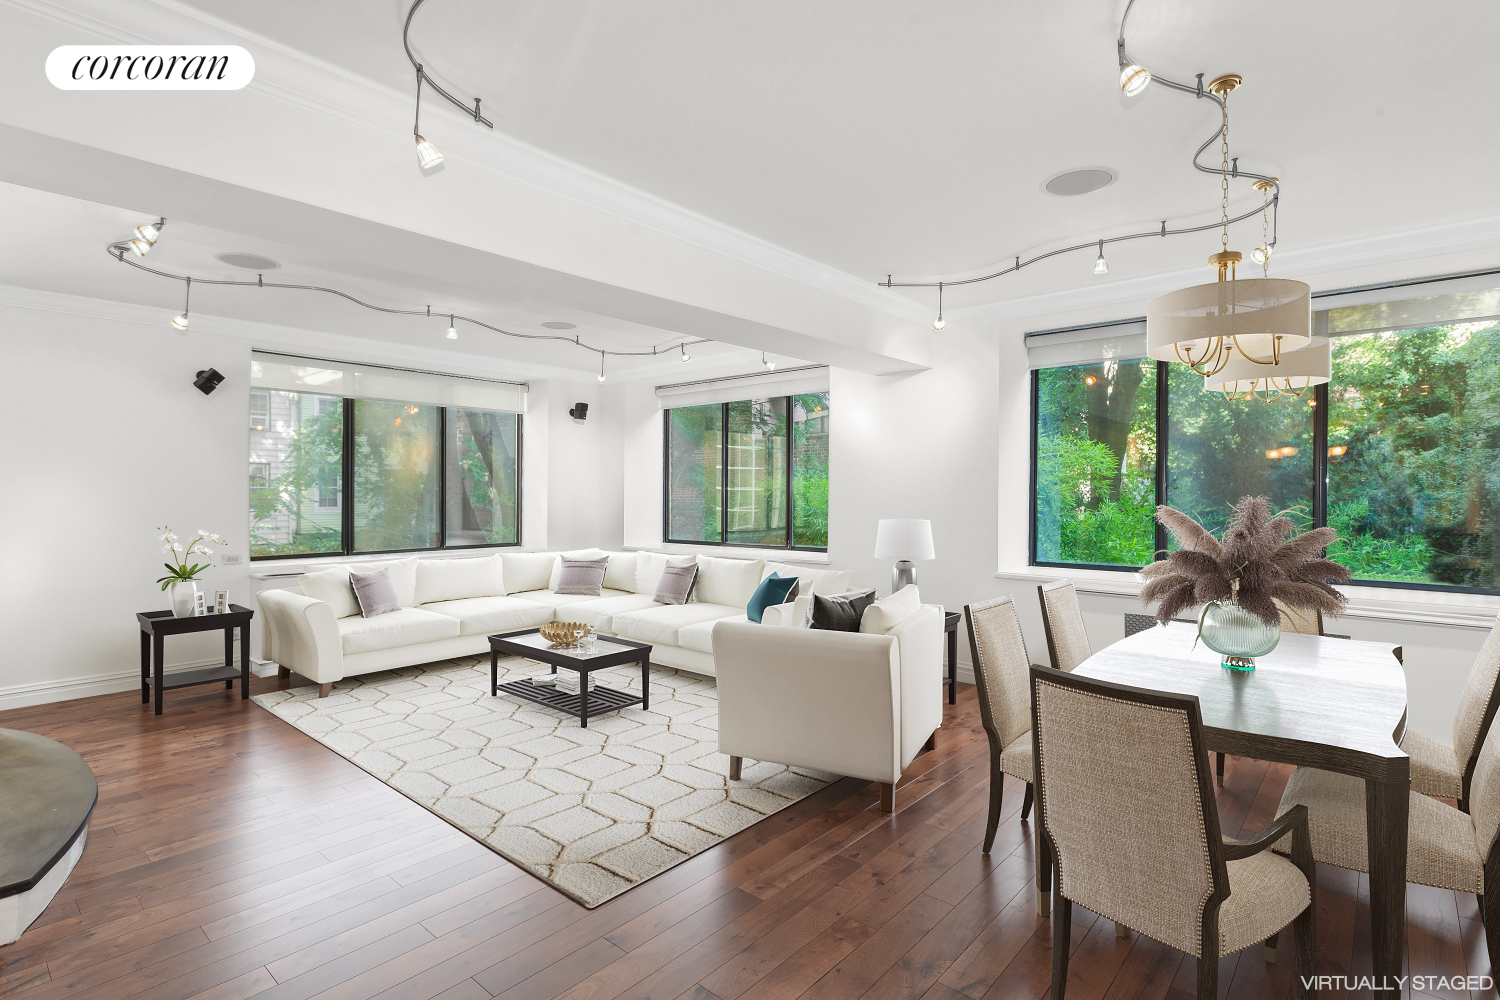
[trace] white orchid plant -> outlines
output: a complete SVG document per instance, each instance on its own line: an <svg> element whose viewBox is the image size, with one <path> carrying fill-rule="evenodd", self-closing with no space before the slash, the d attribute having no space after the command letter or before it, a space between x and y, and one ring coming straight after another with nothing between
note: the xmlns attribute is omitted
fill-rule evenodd
<svg viewBox="0 0 1500 1000"><path fill-rule="evenodd" d="M184 546L168 526L160 526L162 551L171 557L171 562L163 563L169 574L157 580L164 592L172 583L197 581L201 573L213 566L214 545L226 546L227 542L214 533L199 528L192 540ZM201 556L205 561L201 563L188 561Z"/></svg>

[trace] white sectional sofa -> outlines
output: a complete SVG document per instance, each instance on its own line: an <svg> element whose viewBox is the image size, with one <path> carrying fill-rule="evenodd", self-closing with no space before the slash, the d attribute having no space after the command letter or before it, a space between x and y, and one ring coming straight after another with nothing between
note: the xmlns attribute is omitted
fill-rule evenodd
<svg viewBox="0 0 1500 1000"><path fill-rule="evenodd" d="M850 573L769 561L659 553L587 550L568 553L507 551L482 557L413 557L375 562L318 565L302 575L297 588L264 591L259 595L264 657L319 684L323 696L343 677L487 652L489 634L535 627L552 620L585 622L599 632L653 644L652 663L714 676L713 626L720 621L746 621L746 607L758 584L773 572L801 579L801 594L847 592ZM364 619L348 579L348 571L369 572L388 566L402 609ZM562 555L609 559L600 597L556 594ZM686 605L660 605L652 599L667 562L697 561L699 569L693 590Z"/></svg>

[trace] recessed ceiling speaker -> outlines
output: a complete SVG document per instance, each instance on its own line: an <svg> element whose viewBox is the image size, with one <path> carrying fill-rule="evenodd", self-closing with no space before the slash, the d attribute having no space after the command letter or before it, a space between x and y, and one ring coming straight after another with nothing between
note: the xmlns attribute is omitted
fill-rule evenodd
<svg viewBox="0 0 1500 1000"><path fill-rule="evenodd" d="M540 324L544 328L556 330L568 330L576 328L575 324L564 321L548 321Z"/></svg>
<svg viewBox="0 0 1500 1000"><path fill-rule="evenodd" d="M1077 196L1093 192L1109 185L1117 178L1115 172L1107 168L1083 168L1057 174L1045 182L1043 186L1048 193L1061 196Z"/></svg>
<svg viewBox="0 0 1500 1000"><path fill-rule="evenodd" d="M213 368L197 371L193 384L206 395L211 394L224 380L224 376Z"/></svg>
<svg viewBox="0 0 1500 1000"><path fill-rule="evenodd" d="M577 402L567 413L576 420L582 421L586 420L589 404L585 402Z"/></svg>
<svg viewBox="0 0 1500 1000"><path fill-rule="evenodd" d="M281 266L278 262L266 257L254 254L229 252L216 255L217 260L234 267L260 272L277 269Z"/></svg>

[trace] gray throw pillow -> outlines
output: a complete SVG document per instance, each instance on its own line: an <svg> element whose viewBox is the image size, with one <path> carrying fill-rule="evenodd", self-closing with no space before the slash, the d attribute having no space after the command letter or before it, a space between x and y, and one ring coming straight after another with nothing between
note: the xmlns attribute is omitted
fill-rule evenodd
<svg viewBox="0 0 1500 1000"><path fill-rule="evenodd" d="M698 567L696 562L680 563L669 562L664 571L653 599L657 603L673 605L682 605L686 603L695 581Z"/></svg>
<svg viewBox="0 0 1500 1000"><path fill-rule="evenodd" d="M874 589L862 593L838 596L812 595L804 626L815 629L858 632L864 610L872 604L875 598Z"/></svg>
<svg viewBox="0 0 1500 1000"><path fill-rule="evenodd" d="M350 572L350 581L361 610L362 617L368 618L401 610L401 606L387 567L370 573Z"/></svg>
<svg viewBox="0 0 1500 1000"><path fill-rule="evenodd" d="M610 558L587 559L561 556L561 572L555 593L566 595L602 596L602 585Z"/></svg>

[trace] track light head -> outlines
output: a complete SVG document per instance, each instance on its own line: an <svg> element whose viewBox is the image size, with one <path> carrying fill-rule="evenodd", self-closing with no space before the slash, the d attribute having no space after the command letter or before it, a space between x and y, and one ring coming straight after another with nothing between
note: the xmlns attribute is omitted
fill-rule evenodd
<svg viewBox="0 0 1500 1000"><path fill-rule="evenodd" d="M945 319L940 314L934 321L932 325L935 331L940 331L944 329L946 325Z"/></svg>
<svg viewBox="0 0 1500 1000"><path fill-rule="evenodd" d="M153 241L148 241L142 238L136 238L130 240L128 244L130 248L137 256L144 257L151 249L153 245Z"/></svg>
<svg viewBox="0 0 1500 1000"><path fill-rule="evenodd" d="M154 244L159 236L161 225L160 223L148 223L135 228L135 232L138 238L149 244Z"/></svg>
<svg viewBox="0 0 1500 1000"><path fill-rule="evenodd" d="M599 383L605 383L606 377L604 367L606 354L602 350L600 353L600 371L596 378Z"/></svg>
<svg viewBox="0 0 1500 1000"><path fill-rule="evenodd" d="M768 359L764 350L762 353L762 365L769 370L774 370L776 366L775 362Z"/></svg>
<svg viewBox="0 0 1500 1000"><path fill-rule="evenodd" d="M1120 85L1125 97L1134 97L1143 91L1151 81L1152 77L1150 73L1142 67L1132 62L1121 66Z"/></svg>
<svg viewBox="0 0 1500 1000"><path fill-rule="evenodd" d="M602 384L606 382L606 376L602 371L596 378L598 382Z"/></svg>
<svg viewBox="0 0 1500 1000"><path fill-rule="evenodd" d="M686 363L690 361L691 357L685 353L685 343L680 345L681 357L680 359L682 363Z"/></svg>
<svg viewBox="0 0 1500 1000"><path fill-rule="evenodd" d="M1258 246L1252 250L1250 256L1255 263L1262 264L1266 263L1272 255L1273 249L1270 245Z"/></svg>
<svg viewBox="0 0 1500 1000"><path fill-rule="evenodd" d="M435 145L417 133L416 138L416 149L420 168L424 170L436 167L444 161L444 156Z"/></svg>
<svg viewBox="0 0 1500 1000"><path fill-rule="evenodd" d="M1108 273L1109 267L1103 253L1103 241L1100 241L1098 255L1093 271L1094 275L1102 275Z"/></svg>
<svg viewBox="0 0 1500 1000"><path fill-rule="evenodd" d="M184 312L172 318L170 322L173 327L179 330L187 330L189 327L189 317L188 313Z"/></svg>
<svg viewBox="0 0 1500 1000"><path fill-rule="evenodd" d="M446 332L446 338L450 340L454 340L458 339L458 333L453 318L450 314L450 324Z"/></svg>

